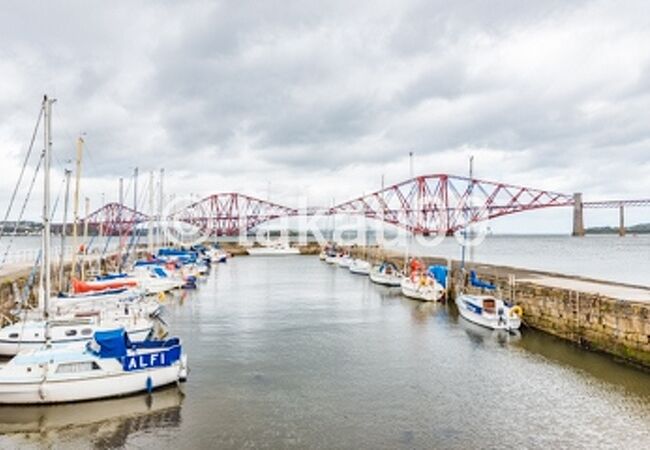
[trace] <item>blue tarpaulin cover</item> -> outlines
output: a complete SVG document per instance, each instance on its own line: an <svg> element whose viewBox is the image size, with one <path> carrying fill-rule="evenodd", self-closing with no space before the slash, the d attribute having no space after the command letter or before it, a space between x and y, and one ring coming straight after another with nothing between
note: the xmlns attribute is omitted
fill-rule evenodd
<svg viewBox="0 0 650 450"><path fill-rule="evenodd" d="M474 270L473 270L471 271L470 272L470 284L475 287L482 288L480 289L495 290L496 286L490 283L483 280L480 280Z"/></svg>
<svg viewBox="0 0 650 450"><path fill-rule="evenodd" d="M154 266L153 271L159 278L166 278L167 276L166 272L160 267L155 267Z"/></svg>
<svg viewBox="0 0 650 450"><path fill-rule="evenodd" d="M448 269L446 266L438 265L433 265L428 268L428 274L432 277L444 288L446 288Z"/></svg>
<svg viewBox="0 0 650 450"><path fill-rule="evenodd" d="M94 339L99 346L99 356L103 358L117 358L125 356L128 345L130 345L126 331L122 328L119 329L103 331L96 331L94 335Z"/></svg>

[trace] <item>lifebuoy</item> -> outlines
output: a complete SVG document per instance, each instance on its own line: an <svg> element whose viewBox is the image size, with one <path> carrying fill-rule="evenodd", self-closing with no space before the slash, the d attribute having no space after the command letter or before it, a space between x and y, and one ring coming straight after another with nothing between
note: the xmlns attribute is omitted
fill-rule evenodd
<svg viewBox="0 0 650 450"><path fill-rule="evenodd" d="M519 316L517 317L522 317L523 313L523 310L521 306L517 305L516 305L510 309L509 313L510 317Z"/></svg>

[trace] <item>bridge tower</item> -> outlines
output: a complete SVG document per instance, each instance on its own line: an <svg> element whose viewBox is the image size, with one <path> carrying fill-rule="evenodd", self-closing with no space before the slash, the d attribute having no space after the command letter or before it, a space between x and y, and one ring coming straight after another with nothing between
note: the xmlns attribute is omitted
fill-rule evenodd
<svg viewBox="0 0 650 450"><path fill-rule="evenodd" d="M623 237L626 233L624 215L624 206L622 202L621 203L619 207L619 236Z"/></svg>
<svg viewBox="0 0 650 450"><path fill-rule="evenodd" d="M573 198L574 198L573 207L573 229L572 236L584 236L585 234L584 226L583 209L582 193L574 193Z"/></svg>

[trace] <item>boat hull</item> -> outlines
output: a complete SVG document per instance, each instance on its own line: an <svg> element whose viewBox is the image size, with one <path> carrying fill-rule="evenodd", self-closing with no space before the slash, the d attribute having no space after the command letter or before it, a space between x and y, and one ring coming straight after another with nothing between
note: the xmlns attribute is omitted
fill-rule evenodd
<svg viewBox="0 0 650 450"><path fill-rule="evenodd" d="M371 270L369 274L370 279L375 283L390 287L400 287L401 281L401 276L397 275L390 275L375 271Z"/></svg>
<svg viewBox="0 0 650 450"><path fill-rule="evenodd" d="M464 295L460 295L456 297L455 302L461 316L465 319L471 322L484 327L495 330L504 330L511 331L519 329L521 324L521 320L518 316L510 314L509 308L505 310L503 315L491 314L485 314L476 303L476 297Z"/></svg>
<svg viewBox="0 0 650 450"><path fill-rule="evenodd" d="M266 248L261 247L259 248L251 248L247 249L247 253L251 256L279 256L296 255L300 254L299 249L295 248L284 248L280 249Z"/></svg>
<svg viewBox="0 0 650 450"><path fill-rule="evenodd" d="M401 283L401 290L403 295L412 299L421 301L434 302L441 300L444 294L444 289L436 283L432 282L433 284L422 286L417 281L415 282L408 278L404 278Z"/></svg>
<svg viewBox="0 0 650 450"><path fill-rule="evenodd" d="M84 378L60 380L46 378L44 382L18 382L0 381L0 404L44 404L73 402L123 396L154 389L181 381L183 368L180 362L168 367L106 375L90 378Z"/></svg>
<svg viewBox="0 0 650 450"><path fill-rule="evenodd" d="M349 271L354 274L363 275L369 275L371 267L370 263L366 261L360 260L354 260L349 266Z"/></svg>
<svg viewBox="0 0 650 450"><path fill-rule="evenodd" d="M337 265L342 268L349 268L349 267L351 263L352 262L350 257L344 256L345 257L340 257L337 262Z"/></svg>

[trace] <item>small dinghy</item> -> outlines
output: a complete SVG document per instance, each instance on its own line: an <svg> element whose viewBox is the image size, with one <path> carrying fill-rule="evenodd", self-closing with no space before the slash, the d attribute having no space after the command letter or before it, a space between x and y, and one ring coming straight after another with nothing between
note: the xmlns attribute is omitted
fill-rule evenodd
<svg viewBox="0 0 650 450"><path fill-rule="evenodd" d="M154 340L132 343L123 329L95 332L93 341L84 347L45 347L38 350L22 352L9 361L0 371L0 404L45 404L81 401L127 395L144 391L150 392L159 387L185 380L188 372L187 361L178 338L163 340Z"/></svg>
<svg viewBox="0 0 650 450"><path fill-rule="evenodd" d="M365 275L369 275L371 267L371 263L362 259L356 258L352 260L349 266L349 271L354 274Z"/></svg>
<svg viewBox="0 0 650 450"><path fill-rule="evenodd" d="M370 279L375 283L391 287L399 287L401 284L402 275L395 264L388 262L384 262L380 265L372 268L369 273Z"/></svg>
<svg viewBox="0 0 650 450"><path fill-rule="evenodd" d="M476 324L495 330L502 330L513 331L519 329L521 322L521 317L523 312L520 306L514 306L509 304L503 300L491 295L473 295L464 293L457 296L455 301L461 316L465 319ZM475 271L470 271L470 283L472 286L483 290L492 291L496 290L495 286L478 278Z"/></svg>

